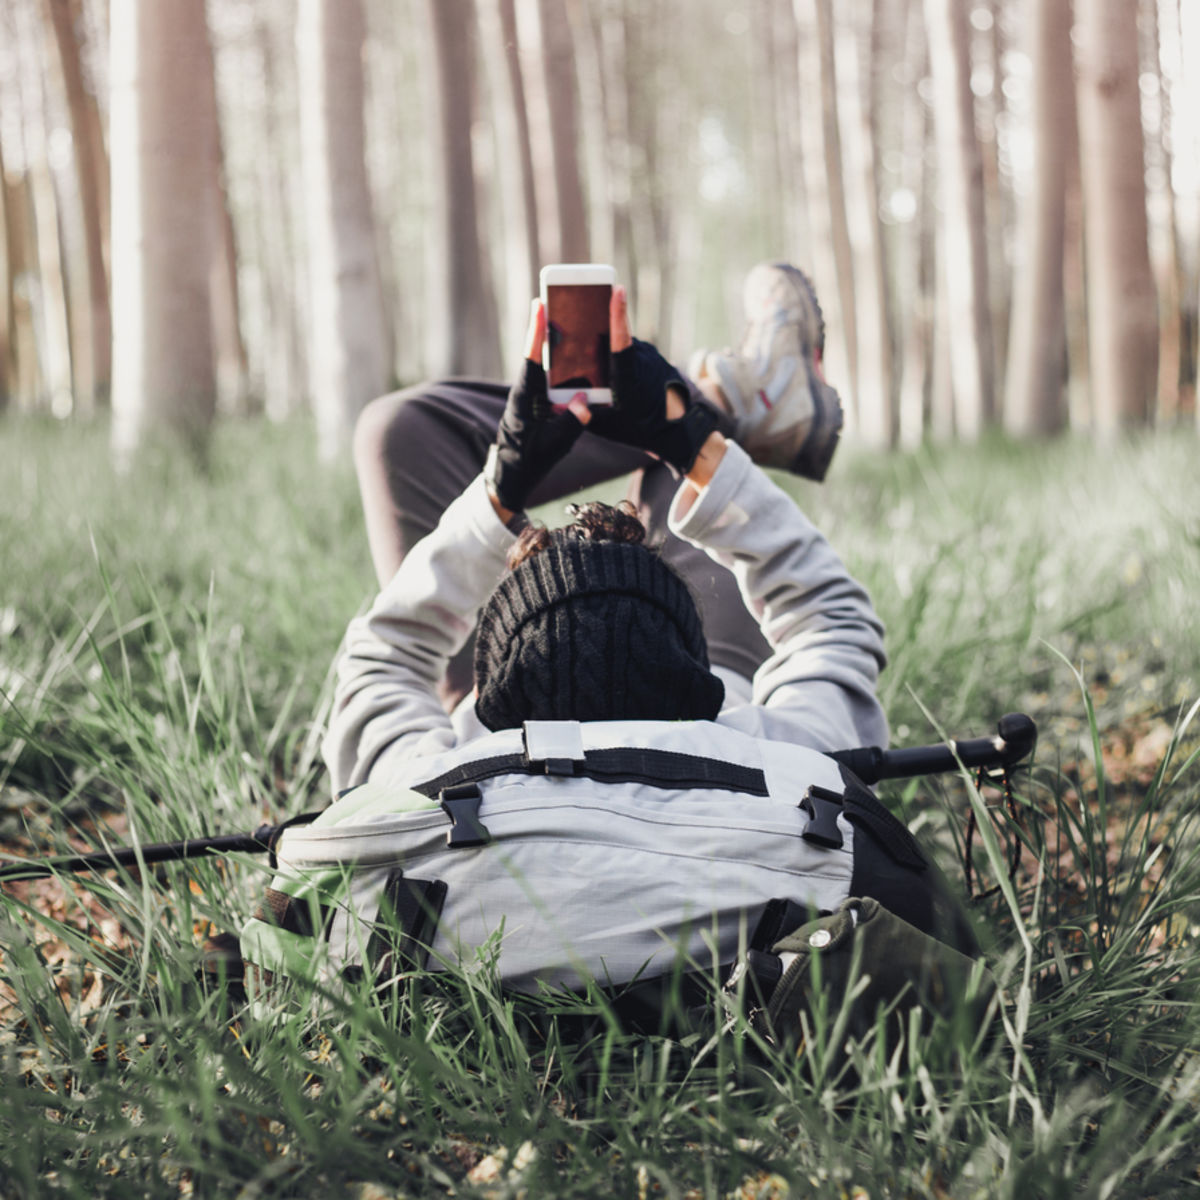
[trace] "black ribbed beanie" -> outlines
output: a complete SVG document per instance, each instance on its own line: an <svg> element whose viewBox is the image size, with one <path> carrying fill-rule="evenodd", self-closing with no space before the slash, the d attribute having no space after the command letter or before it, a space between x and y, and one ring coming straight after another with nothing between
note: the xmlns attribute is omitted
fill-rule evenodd
<svg viewBox="0 0 1200 1200"><path fill-rule="evenodd" d="M520 726L525 720L715 719L724 697L724 684L711 673L700 618L686 585L654 552L636 543L580 540L558 534L548 547L525 560L503 578L481 612L475 649L476 710L483 725L493 730Z"/></svg>

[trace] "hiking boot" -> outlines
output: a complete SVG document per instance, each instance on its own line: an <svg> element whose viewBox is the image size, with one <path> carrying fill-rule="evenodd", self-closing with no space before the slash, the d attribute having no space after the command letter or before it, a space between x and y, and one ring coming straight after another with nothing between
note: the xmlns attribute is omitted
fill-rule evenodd
<svg viewBox="0 0 1200 1200"><path fill-rule="evenodd" d="M734 437L756 462L818 481L824 479L843 425L843 412L836 392L823 381L818 363L824 347L824 321L814 289L805 273L784 263L761 263L750 271L743 288L747 327L738 350L696 351L689 364L689 372L696 381L707 378L715 382L724 395L736 425Z"/></svg>

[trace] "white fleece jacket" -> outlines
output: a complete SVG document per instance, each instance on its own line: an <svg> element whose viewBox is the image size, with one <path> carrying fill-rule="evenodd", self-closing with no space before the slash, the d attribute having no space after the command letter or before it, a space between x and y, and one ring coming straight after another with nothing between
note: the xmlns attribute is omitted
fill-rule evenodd
<svg viewBox="0 0 1200 1200"><path fill-rule="evenodd" d="M851 578L823 535L735 443L731 442L711 481L684 513L677 494L669 518L670 528L734 571L744 598L773 651L749 683L727 678L727 698L717 721L752 735L827 751L862 745L887 745L887 725L874 688L884 663L883 628L864 589ZM480 476L446 511L437 528L413 548L367 613L350 623L338 661L334 710L323 749L335 791L397 773L415 757L444 752L483 732L469 698L453 719L443 709L436 690L448 662L471 635L478 612L503 574L506 554L516 537L497 519Z"/></svg>

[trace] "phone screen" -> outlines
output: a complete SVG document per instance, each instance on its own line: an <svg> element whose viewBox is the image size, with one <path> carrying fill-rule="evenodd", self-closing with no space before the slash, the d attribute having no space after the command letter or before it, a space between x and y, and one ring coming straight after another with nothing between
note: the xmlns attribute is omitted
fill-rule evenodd
<svg viewBox="0 0 1200 1200"><path fill-rule="evenodd" d="M548 383L550 388L566 389L611 388L609 314L612 289L611 284L550 284L546 290L548 357Z"/></svg>

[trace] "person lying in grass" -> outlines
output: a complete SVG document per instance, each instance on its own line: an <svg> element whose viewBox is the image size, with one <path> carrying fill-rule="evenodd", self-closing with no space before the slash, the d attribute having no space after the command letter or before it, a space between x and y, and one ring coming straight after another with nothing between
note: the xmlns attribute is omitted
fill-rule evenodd
<svg viewBox="0 0 1200 1200"><path fill-rule="evenodd" d="M355 446L369 534L383 588L368 612L351 623L337 665L336 696L325 751L336 793L367 782L410 779L422 762L527 722L688 722L697 757L721 726L759 740L826 751L886 743L888 727L874 688L885 661L883 629L868 596L796 503L761 470L754 458L823 478L841 425L836 395L820 375L823 324L808 280L793 267L764 263L748 279L746 353L701 356L696 380L686 381L651 345L632 339L623 289L615 288L610 313L614 403L589 407L581 395L563 409L550 405L541 361L546 315L535 302L520 376L503 401L496 386L459 382L429 385L374 402L360 422ZM874 900L911 927L972 949L970 932L901 825L876 803L855 820L849 897ZM528 523L527 506L636 467L634 504L587 506L563 529L549 531ZM473 637L468 690L463 681L464 650Z"/></svg>

